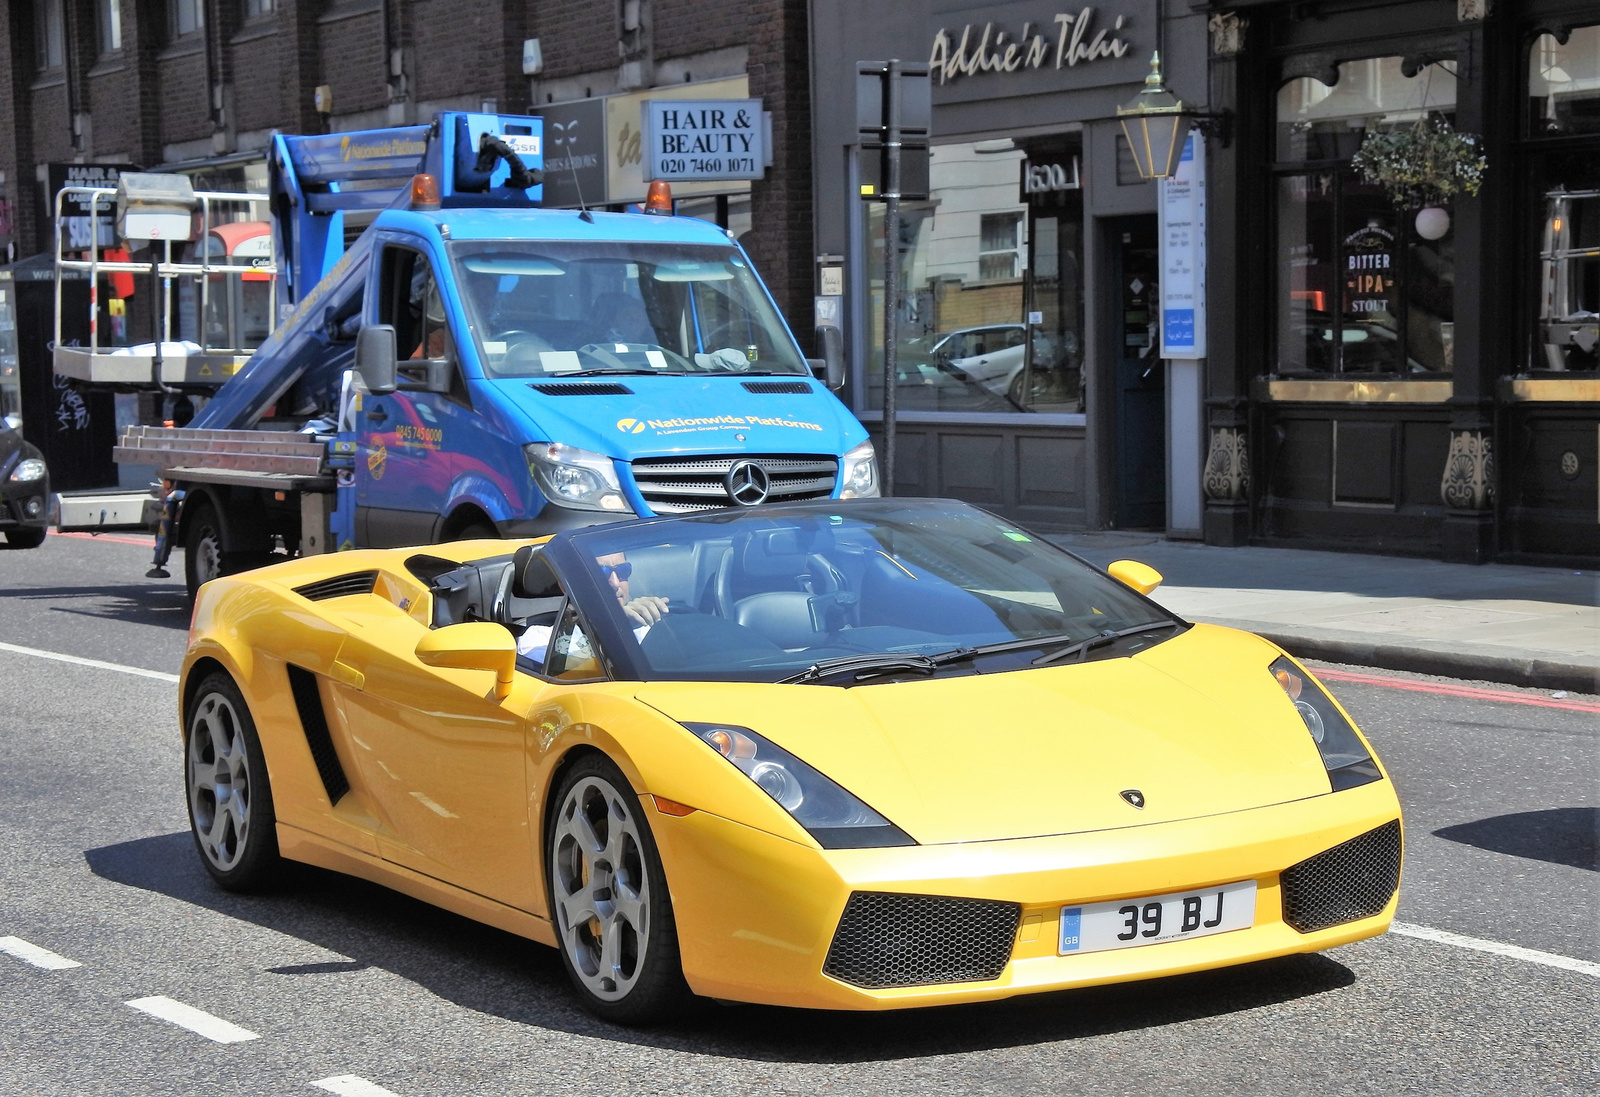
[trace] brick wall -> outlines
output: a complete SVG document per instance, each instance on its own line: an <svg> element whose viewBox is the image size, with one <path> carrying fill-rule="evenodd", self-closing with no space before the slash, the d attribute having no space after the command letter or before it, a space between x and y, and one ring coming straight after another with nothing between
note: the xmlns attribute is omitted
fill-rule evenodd
<svg viewBox="0 0 1600 1097"><path fill-rule="evenodd" d="M273 13L246 23L238 0L209 0L207 30L173 43L166 30L166 0L123 0L123 48L117 56L99 57L94 0L67 0L77 101L92 117L92 146L78 151L72 143L66 81L34 84L32 3L10 0L0 7L0 170L5 171L21 255L43 250L33 172L38 163L121 154L144 166L231 149L237 134L319 131L323 121L313 110L313 89L324 82L334 90L334 123L352 115L381 113L391 100L386 39L405 52L409 100L420 103L494 98L507 112L528 107L528 81L520 71L522 39L537 35L544 49L544 79L567 79L581 87L592 72L597 90L614 87L621 30L621 0L391 0L387 37L378 0L277 0ZM744 241L804 344L811 342L812 236L807 6L804 0L645 0L653 58L663 60L741 46L747 50L750 90L773 112L774 166L751 190L754 229ZM209 77L227 88L221 133L211 103Z"/></svg>

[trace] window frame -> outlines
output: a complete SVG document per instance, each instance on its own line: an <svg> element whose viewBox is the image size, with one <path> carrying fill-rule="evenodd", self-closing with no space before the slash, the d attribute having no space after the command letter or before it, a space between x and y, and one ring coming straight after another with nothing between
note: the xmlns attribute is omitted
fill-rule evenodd
<svg viewBox="0 0 1600 1097"><path fill-rule="evenodd" d="M122 27L122 0L97 0L96 11L97 45L99 56L105 56L119 53L123 50Z"/></svg>
<svg viewBox="0 0 1600 1097"><path fill-rule="evenodd" d="M188 38L203 32L205 28L205 5L203 0L167 0L166 9L168 38L170 42ZM185 30L183 26L186 15L192 17L192 25Z"/></svg>
<svg viewBox="0 0 1600 1097"><path fill-rule="evenodd" d="M65 0L38 0L34 12L34 55L35 71L40 74L57 72L64 68L66 48L65 23Z"/></svg>
<svg viewBox="0 0 1600 1097"><path fill-rule="evenodd" d="M1281 342L1288 289L1279 283L1282 266L1282 240L1281 193L1284 180L1297 176L1312 178L1321 175L1331 176L1333 241L1330 261L1336 276L1333 292L1343 295L1343 263L1348 253L1342 234L1346 186L1360 182L1348 159L1328 158L1279 161L1278 122L1275 105L1270 115L1272 159L1266 165L1268 224L1266 286L1269 300L1266 375L1273 380L1351 380L1434 382L1453 380L1455 370L1407 370L1412 306L1406 294L1412 265L1411 250L1420 240L1406 211L1396 209L1394 251L1397 356L1392 369L1384 371L1345 370L1343 334L1346 324L1342 301L1336 299L1330 313L1332 340L1336 353L1334 370L1306 369L1285 370L1281 366ZM1273 89L1275 96L1300 74L1281 74ZM1392 54L1342 59L1341 64L1381 59ZM1459 73L1459 58L1439 58L1456 66ZM1452 317L1454 313L1455 285L1452 281Z"/></svg>
<svg viewBox="0 0 1600 1097"><path fill-rule="evenodd" d="M1516 165L1514 196L1519 270L1530 273L1520 292L1518 346L1520 361L1511 375L1534 378L1594 377L1600 370L1556 370L1544 363L1540 327L1543 290L1543 249L1544 221L1541 180L1551 157L1589 153L1600 157L1600 133L1536 134L1530 108L1533 53L1540 37L1555 33L1555 27L1534 24L1519 37L1520 53L1517 73L1518 121L1510 157ZM1600 26L1600 21L1567 26L1568 31Z"/></svg>

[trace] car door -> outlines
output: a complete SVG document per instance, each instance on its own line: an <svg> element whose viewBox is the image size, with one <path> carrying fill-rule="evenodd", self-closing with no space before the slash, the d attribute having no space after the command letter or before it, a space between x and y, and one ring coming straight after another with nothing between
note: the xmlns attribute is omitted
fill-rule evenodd
<svg viewBox="0 0 1600 1097"><path fill-rule="evenodd" d="M383 243L376 308L377 323L395 326L400 379L410 382L423 381L432 370L450 379L449 392L404 389L385 395L366 395L357 424L359 435L356 525L358 543L364 548L432 543L455 478L453 451L458 435L471 430L463 420L467 400L456 353L457 341L449 325L442 288L432 261L416 241L393 235Z"/></svg>
<svg viewBox="0 0 1600 1097"><path fill-rule="evenodd" d="M377 838L380 855L392 862L521 909L538 909L524 761L527 725L517 692L503 702L494 698L489 672L428 667L415 658L416 636L397 637L388 630L363 630L348 637L338 661L365 676L360 688L343 687L341 708L360 773L383 823Z"/></svg>

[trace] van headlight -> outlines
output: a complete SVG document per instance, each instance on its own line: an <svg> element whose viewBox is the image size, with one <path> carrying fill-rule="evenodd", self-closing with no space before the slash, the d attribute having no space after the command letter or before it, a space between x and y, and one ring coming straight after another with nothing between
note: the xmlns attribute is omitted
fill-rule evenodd
<svg viewBox="0 0 1600 1097"><path fill-rule="evenodd" d="M552 503L569 508L614 512L631 512L631 508L623 496L612 459L603 455L558 442L528 444L524 449L530 472L541 491Z"/></svg>
<svg viewBox="0 0 1600 1097"><path fill-rule="evenodd" d="M840 477L841 489L839 497L843 499L877 497L881 495L877 460L874 448L870 440L857 445L843 456L840 467Z"/></svg>

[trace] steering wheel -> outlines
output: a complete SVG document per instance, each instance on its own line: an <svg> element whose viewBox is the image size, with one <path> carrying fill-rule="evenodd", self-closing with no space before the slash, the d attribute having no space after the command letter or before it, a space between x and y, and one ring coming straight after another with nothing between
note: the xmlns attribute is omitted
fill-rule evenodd
<svg viewBox="0 0 1600 1097"><path fill-rule="evenodd" d="M502 368L542 368L539 354L556 349L549 341L534 333L521 329L511 329L501 333L499 341L503 341L508 345L502 363Z"/></svg>

